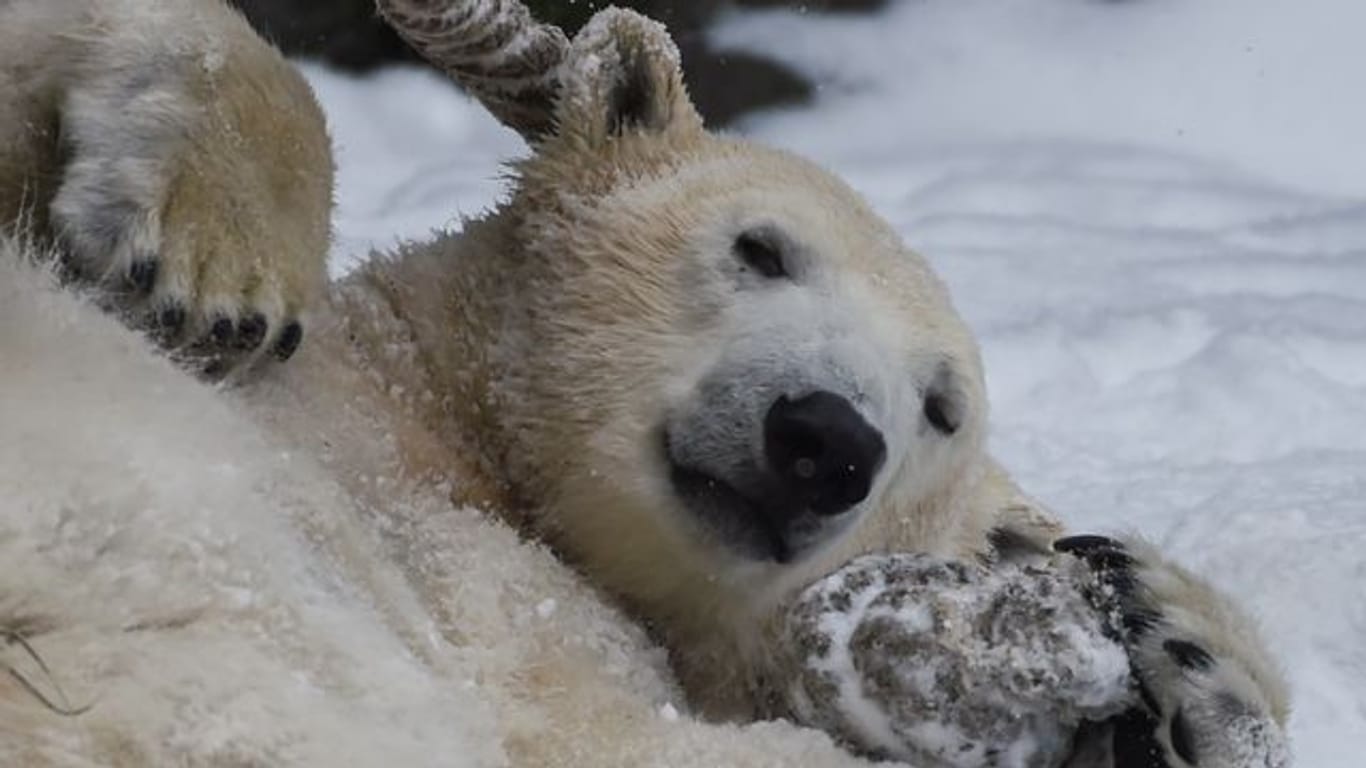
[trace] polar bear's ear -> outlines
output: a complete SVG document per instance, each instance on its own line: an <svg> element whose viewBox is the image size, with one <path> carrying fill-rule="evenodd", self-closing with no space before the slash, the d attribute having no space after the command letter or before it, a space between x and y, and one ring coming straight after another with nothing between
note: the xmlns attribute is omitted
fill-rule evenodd
<svg viewBox="0 0 1366 768"><path fill-rule="evenodd" d="M565 139L582 141L591 147L603 145L615 137L631 133L668 134L702 131L702 122L686 91L677 48L663 25L631 11L611 8L598 13L576 36L563 69L555 132Z"/></svg>

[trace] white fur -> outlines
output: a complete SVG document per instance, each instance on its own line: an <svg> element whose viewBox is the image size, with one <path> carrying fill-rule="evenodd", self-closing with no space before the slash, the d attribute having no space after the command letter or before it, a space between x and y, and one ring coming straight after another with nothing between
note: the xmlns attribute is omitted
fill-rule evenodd
<svg viewBox="0 0 1366 768"><path fill-rule="evenodd" d="M382 764L479 764L497 755L497 744L475 737L493 728L490 707L457 681L472 679L475 669L451 657L424 659L387 621L380 599L391 613L412 602L399 591L380 596L398 577L379 557L373 536L354 521L352 502L308 457L284 454L229 401L154 356L141 340L75 297L53 290L45 274L16 264L16 247L6 242L0 261L0 358L8 362L0 387L0 563L0 620L25 619L19 630L52 670L55 682L29 668L26 678L91 711L75 718L57 717L13 686L0 690L0 764L161 764L217 758L269 764ZM7 666L25 661L12 644L5 655Z"/></svg>

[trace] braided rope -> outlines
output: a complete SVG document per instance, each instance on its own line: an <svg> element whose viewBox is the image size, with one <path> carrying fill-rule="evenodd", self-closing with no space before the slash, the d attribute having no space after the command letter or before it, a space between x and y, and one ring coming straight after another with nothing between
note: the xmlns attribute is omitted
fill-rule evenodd
<svg viewBox="0 0 1366 768"><path fill-rule="evenodd" d="M438 66L488 108L502 122L531 140L551 131L554 103L560 87L559 68L569 52L569 41L559 28L536 21L519 0L376 0L381 15L423 56Z"/></svg>

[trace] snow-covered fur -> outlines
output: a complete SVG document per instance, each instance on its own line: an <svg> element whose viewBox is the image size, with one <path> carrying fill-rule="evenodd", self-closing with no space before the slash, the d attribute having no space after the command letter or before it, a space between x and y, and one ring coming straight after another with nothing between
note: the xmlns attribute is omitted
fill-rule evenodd
<svg viewBox="0 0 1366 768"><path fill-rule="evenodd" d="M705 132L681 82L676 51L660 26L625 11L602 12L565 52L548 119L502 208L452 234L376 258L313 305L332 169L320 118L299 77L216 0L9 0L0 12L0 128L27 141L25 153L0 154L0 196L10 233L0 266L0 631L11 676L0 680L0 756L5 764L593 765L854 764L824 736L788 725L710 726L686 714L741 720L786 713L770 678L776 628L791 594L863 552L917 552L965 560L1047 545L1059 529L984 452L987 412L977 347L933 273L847 186L799 158ZM791 485L819 476L835 496L774 482L771 414L813 396L858 457L826 468L814 454L796 454ZM57 248L65 273L172 351L180 369L84 300L56 286L40 252ZM1172 617L1228 608L1189 589L1156 593ZM1143 667L1163 707L1181 707L1191 687ZM182 371L186 365L212 377L239 372L242 386L214 391ZM1257 644L1195 637L1211 653L1260 654ZM1281 714L1278 689L1249 679L1259 699ZM300 347L302 312L313 307L308 340ZM388 12L433 4L392 0ZM287 367L255 365L299 352Z"/></svg>

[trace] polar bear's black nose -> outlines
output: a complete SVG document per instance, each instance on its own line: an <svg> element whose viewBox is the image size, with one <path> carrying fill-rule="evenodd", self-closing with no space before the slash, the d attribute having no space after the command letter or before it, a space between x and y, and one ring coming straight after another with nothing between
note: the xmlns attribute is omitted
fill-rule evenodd
<svg viewBox="0 0 1366 768"><path fill-rule="evenodd" d="M846 511L866 498L874 480L886 457L886 447L882 435L859 414L848 400L830 392L819 391L796 399L781 396L769 409L764 422L765 450L769 469L782 493L788 497L784 501L821 515L835 515Z"/></svg>

